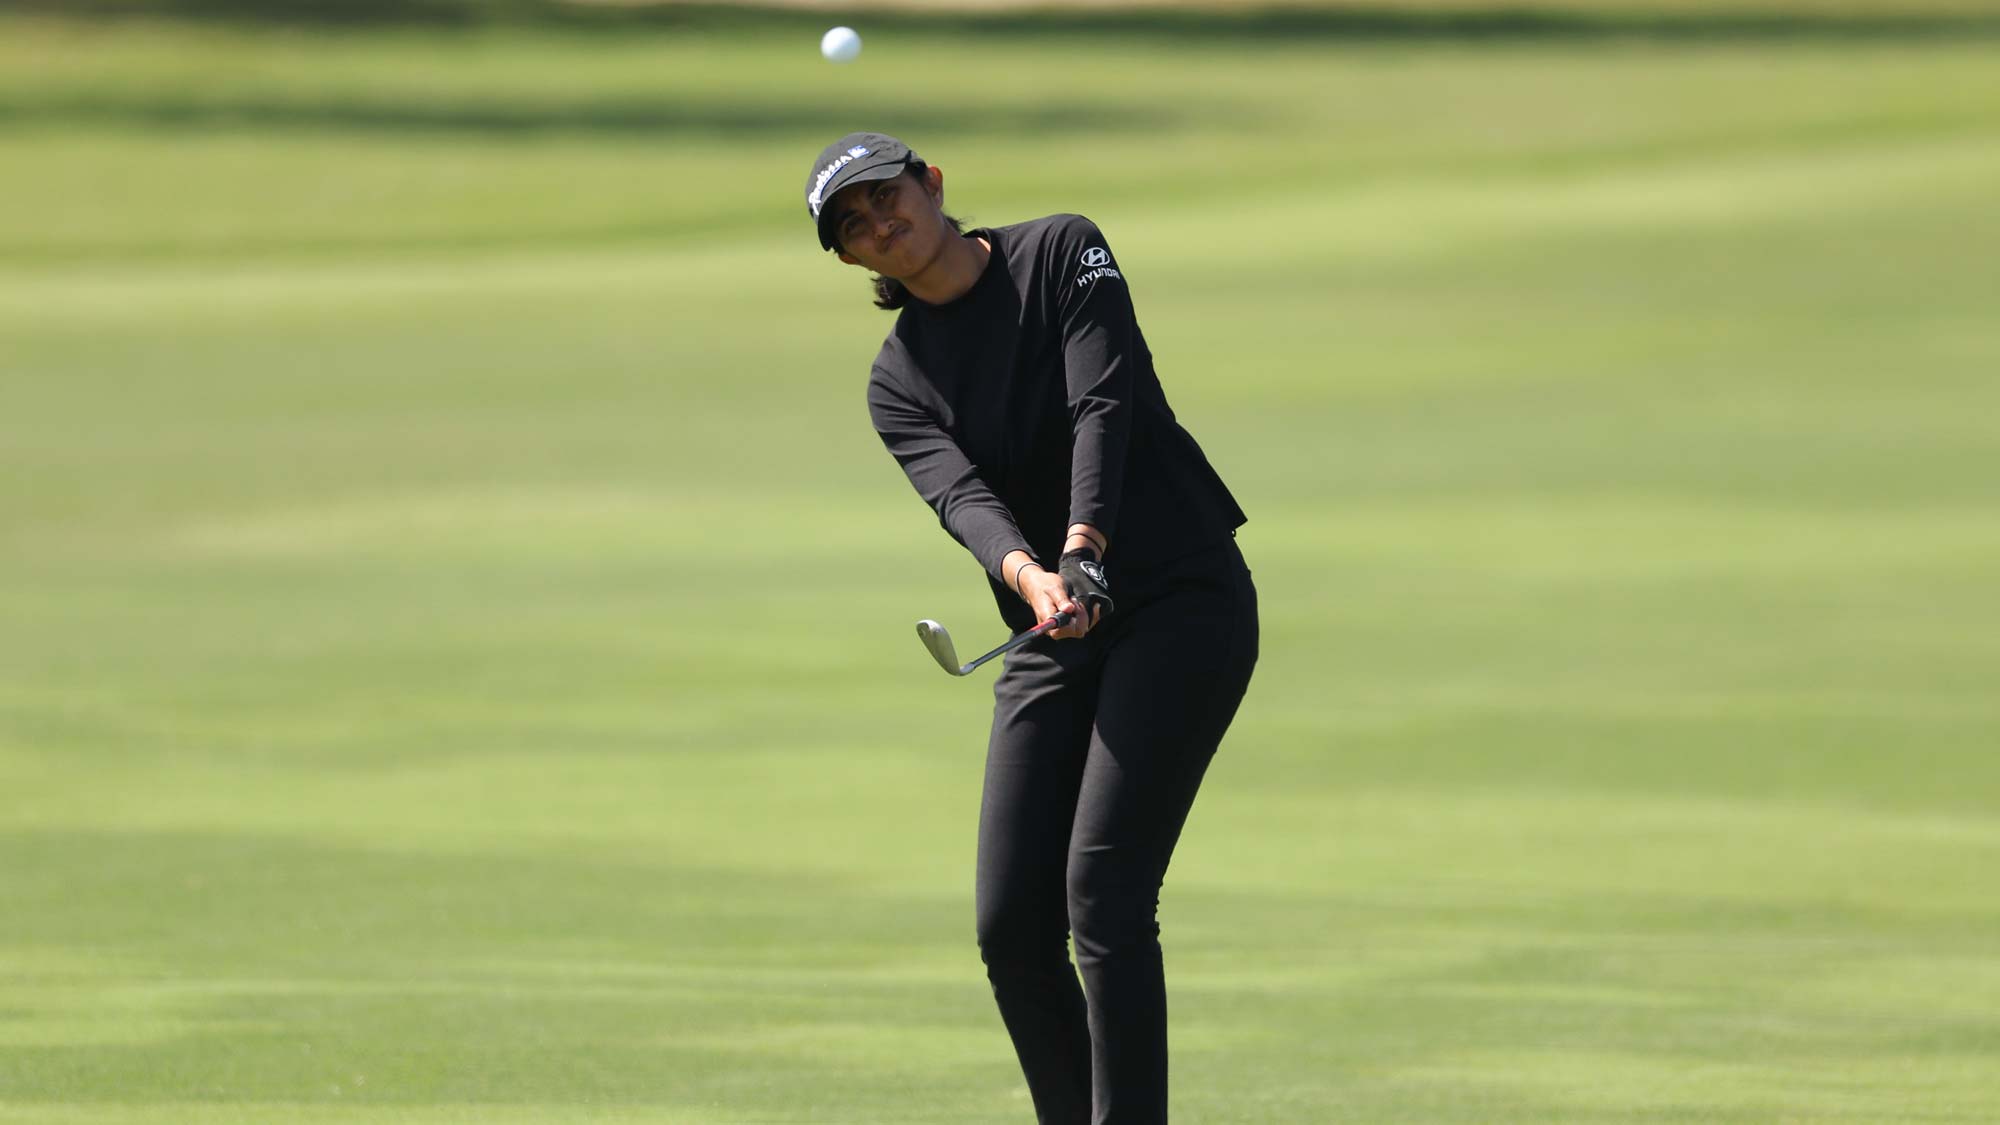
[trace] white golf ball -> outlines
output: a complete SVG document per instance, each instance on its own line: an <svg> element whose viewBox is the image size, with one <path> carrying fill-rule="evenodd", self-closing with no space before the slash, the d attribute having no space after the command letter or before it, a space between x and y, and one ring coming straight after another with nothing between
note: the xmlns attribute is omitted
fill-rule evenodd
<svg viewBox="0 0 2000 1125"><path fill-rule="evenodd" d="M822 37L821 46L822 55L831 62L842 63L850 61L857 57L861 50L861 38L855 30L846 26L837 26L827 31Z"/></svg>

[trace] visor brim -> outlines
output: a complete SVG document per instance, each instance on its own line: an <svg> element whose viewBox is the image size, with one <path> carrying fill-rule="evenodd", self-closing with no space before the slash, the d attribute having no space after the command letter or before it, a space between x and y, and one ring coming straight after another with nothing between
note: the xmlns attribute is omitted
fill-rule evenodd
<svg viewBox="0 0 2000 1125"><path fill-rule="evenodd" d="M817 221L818 233L823 250L834 250L838 244L832 229L837 215L832 203L840 191L853 184L891 179L903 172L910 162L907 157L887 162L858 167L851 165L833 178L824 188L824 203Z"/></svg>

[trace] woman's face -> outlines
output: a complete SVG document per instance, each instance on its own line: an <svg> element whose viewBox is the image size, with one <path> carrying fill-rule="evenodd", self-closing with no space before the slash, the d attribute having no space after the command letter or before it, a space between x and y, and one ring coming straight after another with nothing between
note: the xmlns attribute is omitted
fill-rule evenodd
<svg viewBox="0 0 2000 1125"><path fill-rule="evenodd" d="M864 267L883 276L900 280L916 275L938 255L944 235L953 234L941 211L942 172L934 167L927 167L920 178L907 172L885 180L855 184L841 190L830 203L837 216L834 227L842 261Z"/></svg>

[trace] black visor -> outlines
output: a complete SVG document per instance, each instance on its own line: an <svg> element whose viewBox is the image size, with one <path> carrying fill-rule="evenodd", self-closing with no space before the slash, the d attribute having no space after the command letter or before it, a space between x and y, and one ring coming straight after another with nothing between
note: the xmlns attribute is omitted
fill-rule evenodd
<svg viewBox="0 0 2000 1125"><path fill-rule="evenodd" d="M847 135L827 147L816 160L806 182L806 199L809 213L816 223L822 249L829 250L837 246L832 225L837 216L826 206L838 192L850 184L888 179L898 175L918 158L902 142L881 133L860 132Z"/></svg>

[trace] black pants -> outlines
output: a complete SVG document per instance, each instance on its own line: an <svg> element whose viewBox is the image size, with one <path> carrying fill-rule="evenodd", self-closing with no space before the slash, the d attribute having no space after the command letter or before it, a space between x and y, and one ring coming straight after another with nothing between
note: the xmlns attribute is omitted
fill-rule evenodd
<svg viewBox="0 0 2000 1125"><path fill-rule="evenodd" d="M1156 914L1162 880L1201 779L1248 686L1258 649L1257 593L1233 539L1148 574L1110 574L1119 608L1083 639L1033 642L1011 654L998 681L979 831L976 932L989 979L1043 1125L1134 1125L1167 1120L1166 1000ZM1082 986L1065 940L1073 936Z"/></svg>

